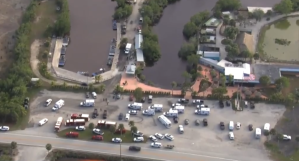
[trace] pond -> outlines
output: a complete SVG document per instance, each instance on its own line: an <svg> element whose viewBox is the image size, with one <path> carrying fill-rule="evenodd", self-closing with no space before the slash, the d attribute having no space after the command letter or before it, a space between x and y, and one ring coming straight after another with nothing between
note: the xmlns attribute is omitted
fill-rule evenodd
<svg viewBox="0 0 299 161"><path fill-rule="evenodd" d="M90 0L86 1L78 0L68 0L69 4L71 24L71 40L70 44L67 49L66 58L66 64L64 68L76 72L80 71L85 72L92 73L96 72L101 68L107 68L107 59L110 45L113 38L116 38L116 32L112 30L112 17L116 3L109 0Z"/></svg>
<svg viewBox="0 0 299 161"><path fill-rule="evenodd" d="M268 26L266 32L265 30L264 38L262 46L263 46L263 49L266 59L273 60L294 61L299 61L299 44L298 46L299 40L299 17L287 17L289 18L284 18L279 20Z"/></svg>
<svg viewBox="0 0 299 161"><path fill-rule="evenodd" d="M154 28L154 32L158 35L161 52L161 58L154 66L145 68L143 73L146 77L146 81L153 82L154 86L171 89L171 82L175 81L181 83L185 80L182 76L183 71L185 71L186 67L186 63L182 61L178 57L178 52L180 48L185 42L184 38L182 33L184 25L188 22L193 15L199 12L206 11L210 11L214 6L217 0L182 0L180 1L168 6L164 9L163 16L159 22ZM241 0L243 6L251 6L270 7L279 2L281 0Z"/></svg>

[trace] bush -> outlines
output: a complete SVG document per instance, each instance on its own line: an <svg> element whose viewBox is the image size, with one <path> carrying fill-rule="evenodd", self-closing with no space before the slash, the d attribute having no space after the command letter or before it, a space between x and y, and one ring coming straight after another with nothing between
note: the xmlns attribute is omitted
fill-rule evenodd
<svg viewBox="0 0 299 161"><path fill-rule="evenodd" d="M232 40L228 39L224 39L220 42L224 45L228 45L233 44Z"/></svg>
<svg viewBox="0 0 299 161"><path fill-rule="evenodd" d="M249 90L247 90L244 92L246 96L249 96L253 93Z"/></svg>

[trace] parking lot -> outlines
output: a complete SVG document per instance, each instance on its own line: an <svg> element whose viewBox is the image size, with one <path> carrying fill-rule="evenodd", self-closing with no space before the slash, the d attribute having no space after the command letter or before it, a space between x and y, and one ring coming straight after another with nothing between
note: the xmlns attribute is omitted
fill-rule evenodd
<svg viewBox="0 0 299 161"><path fill-rule="evenodd" d="M264 151L263 142L267 138L255 139L254 131L248 131L248 125L252 124L254 129L258 127L262 129L265 123L270 123L272 129L282 115L285 109L282 105L256 104L256 109L245 109L241 112L234 112L231 107L220 108L217 101L209 101L205 100L205 105L208 105L211 110L210 115L204 116L194 114L196 107L190 103L186 105L184 114L179 114L179 123L175 125L171 117L172 127L168 129L161 124L157 118L162 113L158 113L154 116L144 116L140 113L129 118L134 121L138 129L146 135L152 135L158 132L163 134L168 133L174 136L175 140L170 143L168 140L161 140L162 145L171 144L175 145L175 150L183 152L201 152L205 154L231 154L235 158L247 156L254 157L258 160L262 159L267 160L267 156ZM91 114L96 107L100 113L98 118L89 120L96 124L102 117L103 110L108 109L108 116L107 120L122 123L129 129L129 124L125 121L119 121L118 118L119 113L127 113L129 100L127 95L118 100L113 100L111 95L109 99L109 106L99 95L96 101L95 107L80 107L79 103L85 99L85 93L74 93L47 91L43 91L39 95L31 104L31 117L27 129L21 132L24 133L37 134L38 131L40 135L57 136L54 132L54 125L58 117L62 116L65 120L70 117L71 113L82 113ZM234 130L235 140L231 141L228 137L228 125L229 121L240 122L242 126L240 130ZM176 102L177 98L154 98L152 103L159 104L163 104L163 111L167 112L170 108L169 102ZM65 105L54 113L51 109L55 102L60 99L65 100ZM48 118L49 122L40 128L37 123L44 118ZM53 99L52 103L49 107L45 107L44 102L49 98ZM184 134L179 134L178 127L180 124L184 126ZM225 124L225 130L220 130L219 124L222 120ZM208 121L208 127L203 126L202 121L206 117ZM194 125L197 118L202 123L198 126ZM143 103L143 110L151 104ZM189 125L184 124L184 119L189 119ZM64 125L61 129L67 128Z"/></svg>

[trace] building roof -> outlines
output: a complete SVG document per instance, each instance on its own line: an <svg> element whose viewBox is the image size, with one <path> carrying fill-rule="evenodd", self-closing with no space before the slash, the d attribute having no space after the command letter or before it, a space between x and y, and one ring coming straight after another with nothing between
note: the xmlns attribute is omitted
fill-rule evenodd
<svg viewBox="0 0 299 161"><path fill-rule="evenodd" d="M143 38L142 34L136 34L135 37L135 49L137 49L141 48L142 42L143 42Z"/></svg>
<svg viewBox="0 0 299 161"><path fill-rule="evenodd" d="M205 58L201 57L200 59L207 63L208 63L212 66L217 66L217 63L219 63L215 60L209 58Z"/></svg>
<svg viewBox="0 0 299 161"><path fill-rule="evenodd" d="M252 53L254 53L254 49L253 36L245 32L241 32L240 35L239 33L236 39L236 43L238 44L240 51L244 51L247 50L251 52Z"/></svg>
<svg viewBox="0 0 299 161"><path fill-rule="evenodd" d="M213 27L217 27L220 23L220 22L221 21L216 18L211 18L204 24L207 26Z"/></svg>
<svg viewBox="0 0 299 161"><path fill-rule="evenodd" d="M126 74L135 74L136 68L136 66L132 64L131 65L127 65L126 72Z"/></svg>
<svg viewBox="0 0 299 161"><path fill-rule="evenodd" d="M254 11L259 9L263 11L265 13L267 13L268 10L271 10L272 12L272 7L247 7L248 12L254 12Z"/></svg>
<svg viewBox="0 0 299 161"><path fill-rule="evenodd" d="M220 57L220 52L214 51L204 51L204 55L203 53L204 57Z"/></svg>
<svg viewBox="0 0 299 161"><path fill-rule="evenodd" d="M225 76L227 76L232 75L234 78L235 79L243 80L244 78L244 68L240 67L225 67Z"/></svg>
<svg viewBox="0 0 299 161"><path fill-rule="evenodd" d="M144 62L144 58L143 51L140 49L136 49L136 61L139 62Z"/></svg>
<svg viewBox="0 0 299 161"><path fill-rule="evenodd" d="M224 59L220 60L222 61L219 61L217 65L221 66L222 67L226 67L226 64L231 64L232 65L234 64Z"/></svg>

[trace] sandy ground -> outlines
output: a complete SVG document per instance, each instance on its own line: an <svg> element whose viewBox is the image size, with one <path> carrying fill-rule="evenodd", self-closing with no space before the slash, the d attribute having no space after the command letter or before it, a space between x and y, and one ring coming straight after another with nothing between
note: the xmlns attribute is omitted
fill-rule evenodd
<svg viewBox="0 0 299 161"><path fill-rule="evenodd" d="M44 161L45 158L47 154L47 152L46 148L40 147L25 146L21 146L19 145L18 147L19 153L17 157L15 157L15 161ZM28 155L29 154L31 155Z"/></svg>

